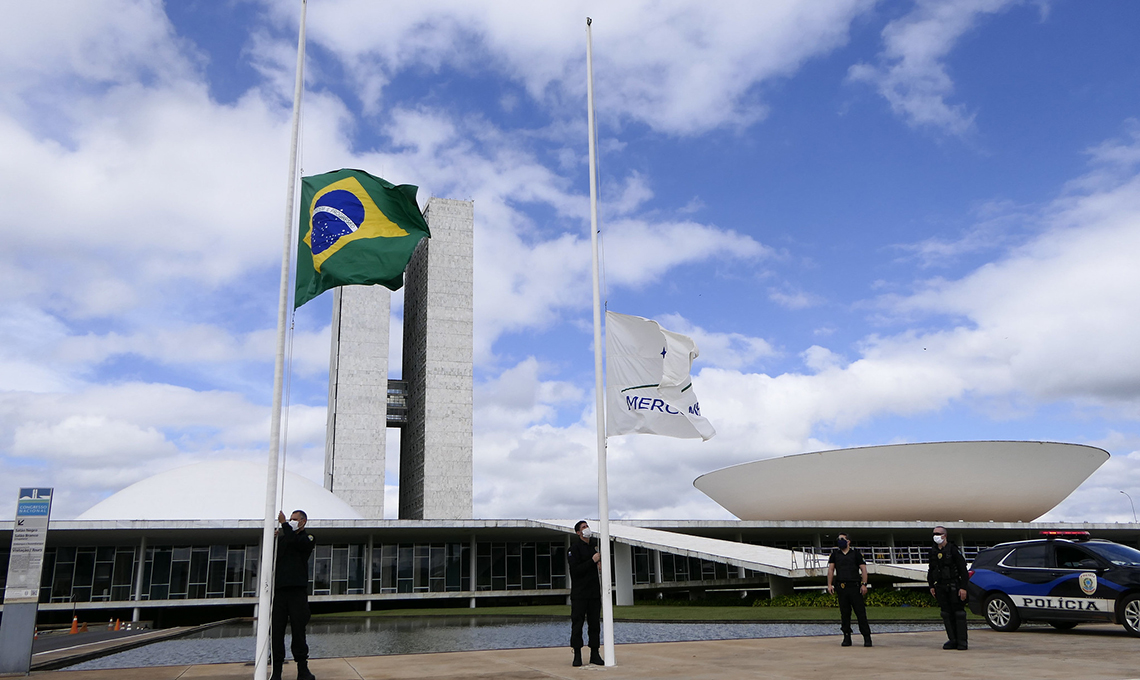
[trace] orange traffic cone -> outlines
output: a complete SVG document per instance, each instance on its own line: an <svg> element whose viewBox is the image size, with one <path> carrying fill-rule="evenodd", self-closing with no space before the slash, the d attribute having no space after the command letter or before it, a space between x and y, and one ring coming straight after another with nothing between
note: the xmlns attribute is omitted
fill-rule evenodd
<svg viewBox="0 0 1140 680"><path fill-rule="evenodd" d="M70 634L76 634L79 632L78 628L78 624L77 615L73 615L73 619L70 631Z"/></svg>
<svg viewBox="0 0 1140 680"><path fill-rule="evenodd" d="M120 619L115 619L114 631L119 631L121 626L121 624Z"/></svg>
<svg viewBox="0 0 1140 680"><path fill-rule="evenodd" d="M79 631L79 632L83 633L87 633L88 631L88 623L84 622L81 627Z"/></svg>

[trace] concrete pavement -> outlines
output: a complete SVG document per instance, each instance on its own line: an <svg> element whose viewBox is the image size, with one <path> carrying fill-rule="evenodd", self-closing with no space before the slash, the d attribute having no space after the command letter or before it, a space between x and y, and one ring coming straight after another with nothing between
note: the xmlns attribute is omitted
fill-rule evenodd
<svg viewBox="0 0 1140 680"><path fill-rule="evenodd" d="M562 679L653 679L734 680L738 678L869 678L895 680L963 678L967 679L1116 680L1140 678L1140 639L1127 636L1119 625L1089 625L1063 632L1042 628L1027 628L1015 633L998 633L988 629L970 631L970 651L943 651L943 633L903 633L876 635L874 648L840 648L840 636L621 645L616 648L618 666L572 668L568 648L505 650L313 660L311 668L319 680L472 679L535 680ZM45 680L227 680L252 677L253 667L243 663L92 671L64 671L36 672L33 677ZM295 678L295 665L287 665L285 679Z"/></svg>

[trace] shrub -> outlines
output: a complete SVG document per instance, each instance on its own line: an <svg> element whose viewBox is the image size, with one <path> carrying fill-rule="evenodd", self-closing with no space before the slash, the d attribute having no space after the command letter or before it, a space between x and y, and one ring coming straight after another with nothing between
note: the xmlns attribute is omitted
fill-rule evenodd
<svg viewBox="0 0 1140 680"><path fill-rule="evenodd" d="M936 599L923 589L914 589L896 590L871 588L864 599L867 606L914 607L937 607ZM825 592L801 592L791 595L782 596L772 599L756 599L751 606L764 607L802 607L835 608L839 606L836 595L829 595Z"/></svg>

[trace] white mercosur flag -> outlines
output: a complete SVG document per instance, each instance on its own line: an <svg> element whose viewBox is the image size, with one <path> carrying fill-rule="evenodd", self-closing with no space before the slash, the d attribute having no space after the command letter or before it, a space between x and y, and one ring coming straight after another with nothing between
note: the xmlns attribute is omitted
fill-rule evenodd
<svg viewBox="0 0 1140 680"><path fill-rule="evenodd" d="M710 439L716 433L709 421L700 415L699 403L692 387L690 373L692 361L700 354L692 338L662 329L655 321L641 317L619 314L606 311L607 401L607 435L639 433L655 434L674 437Z"/></svg>

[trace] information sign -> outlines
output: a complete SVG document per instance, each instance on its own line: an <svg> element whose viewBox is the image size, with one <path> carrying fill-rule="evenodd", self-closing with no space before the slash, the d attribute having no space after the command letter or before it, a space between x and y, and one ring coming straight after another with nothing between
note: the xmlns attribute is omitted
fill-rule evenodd
<svg viewBox="0 0 1140 680"><path fill-rule="evenodd" d="M42 566L50 514L53 488L21 488L19 492L4 599L5 606L11 603L38 603Z"/></svg>

